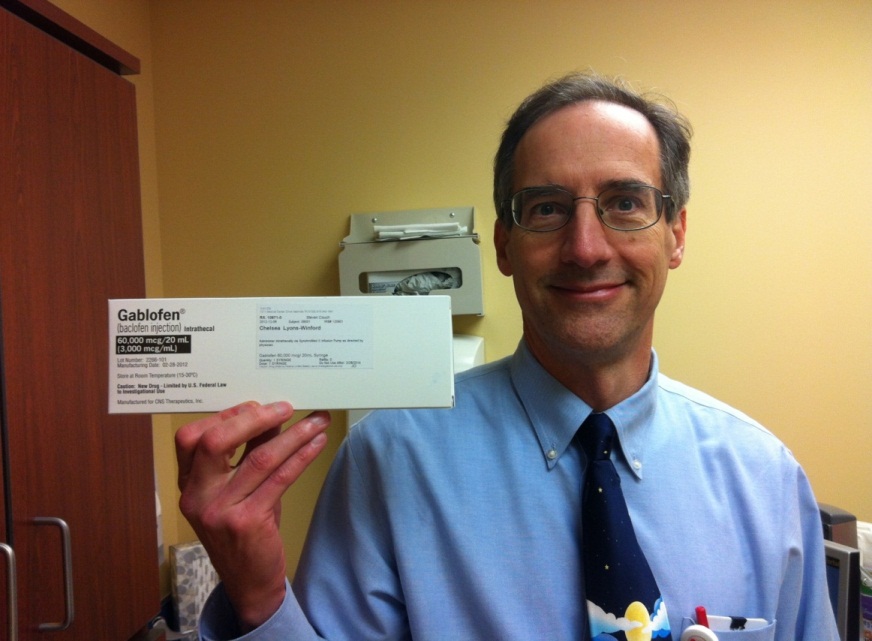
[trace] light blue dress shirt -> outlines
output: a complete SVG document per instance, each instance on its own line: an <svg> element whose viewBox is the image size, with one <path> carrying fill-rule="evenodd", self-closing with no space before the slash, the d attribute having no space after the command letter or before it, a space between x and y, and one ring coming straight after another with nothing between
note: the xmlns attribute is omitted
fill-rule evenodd
<svg viewBox="0 0 872 641"><path fill-rule="evenodd" d="M456 408L443 410L395 410L374 412L353 428L339 451L323 489L295 580L279 613L244 639L255 641L329 640L500 641L579 641L586 625L580 553L580 497L586 463L572 436L592 409L549 375L522 343L514 356L461 374L456 381ZM774 622L763 630L720 633L720 640L837 641L838 637L827 593L821 524L815 500L803 471L786 447L761 425L719 401L659 374L656 355L652 353L651 375L641 390L606 412L615 423L621 445L613 455L638 538L660 586L669 614L673 638L677 640L699 604L711 614L762 618ZM201 639L225 639L233 634L232 613L219 586L206 607L201 624Z"/></svg>

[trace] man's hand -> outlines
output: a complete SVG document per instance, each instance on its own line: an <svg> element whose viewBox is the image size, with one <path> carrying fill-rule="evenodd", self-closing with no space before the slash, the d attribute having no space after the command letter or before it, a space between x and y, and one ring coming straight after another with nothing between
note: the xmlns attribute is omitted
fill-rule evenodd
<svg viewBox="0 0 872 641"><path fill-rule="evenodd" d="M285 593L286 564L279 529L281 496L322 450L326 442L325 430L330 420L327 412L315 412L282 432L280 426L292 416L293 408L286 402L263 405L249 402L184 426L175 435L179 471L180 509L193 527L223 582L227 594L244 629L253 629L267 620L281 606ZM238 465L232 465L233 454L244 444L246 449Z"/></svg>

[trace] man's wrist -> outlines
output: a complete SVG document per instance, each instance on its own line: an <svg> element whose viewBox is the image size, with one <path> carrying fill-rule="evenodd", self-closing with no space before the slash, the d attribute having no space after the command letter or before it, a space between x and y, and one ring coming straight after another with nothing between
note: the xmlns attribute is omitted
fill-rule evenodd
<svg viewBox="0 0 872 641"><path fill-rule="evenodd" d="M232 594L228 591L227 596L232 604L237 621L238 629L241 634L246 634L256 629L268 621L280 608L285 599L288 581L284 581L280 586L267 593L259 592L256 597L250 593L238 594Z"/></svg>
<svg viewBox="0 0 872 641"><path fill-rule="evenodd" d="M285 604L289 597L290 585L286 580L284 601L279 605L278 609L259 626L249 630L243 630L241 621L237 615L235 608L228 596L225 584L220 583L208 598L202 610L199 622L200 641L231 641L243 638L248 639L250 634L257 635L250 637L260 639L286 638L284 634L280 637L271 636L268 630L271 626L281 630L287 627L285 620L275 621ZM258 632L259 628L266 633L265 637ZM309 638L304 635L299 638Z"/></svg>

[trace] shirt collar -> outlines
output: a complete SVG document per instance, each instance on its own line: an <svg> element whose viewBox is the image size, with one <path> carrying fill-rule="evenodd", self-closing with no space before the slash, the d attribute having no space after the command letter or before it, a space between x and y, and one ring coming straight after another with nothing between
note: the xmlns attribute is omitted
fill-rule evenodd
<svg viewBox="0 0 872 641"><path fill-rule="evenodd" d="M591 407L559 382L545 370L522 340L512 359L511 366L511 380L533 427L548 468L552 469L569 446L579 427L592 411ZM620 450L630 470L641 479L644 465L643 451L645 427L652 422L656 400L658 361L656 353L653 349L648 378L643 386L634 394L605 412L615 424L620 444Z"/></svg>

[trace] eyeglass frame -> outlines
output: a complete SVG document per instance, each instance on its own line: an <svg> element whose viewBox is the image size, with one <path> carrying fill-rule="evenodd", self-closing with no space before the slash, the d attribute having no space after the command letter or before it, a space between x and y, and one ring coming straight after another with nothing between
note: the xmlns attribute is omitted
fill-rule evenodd
<svg viewBox="0 0 872 641"><path fill-rule="evenodd" d="M603 190L596 196L576 196L569 190L557 185L549 185L533 186L522 189L512 194L508 200L504 201L504 205L508 208L513 223L521 229L536 233L546 233L559 230L566 226L572 218L576 209L575 204L580 200L589 200L593 201L598 218L603 225L609 229L624 232L641 231L657 224L662 217L667 204L673 202L670 194L665 194L658 188L648 184L632 182L627 184L613 185ZM603 218L605 213L600 206L599 199L605 193L622 188L640 188L652 189L655 193L655 199L659 194L660 200L660 205L657 209L657 216L652 222L641 227L627 228L621 228L610 225ZM526 192L532 192L538 190L546 190L564 193L571 197L574 207L561 225L551 229L536 229L525 227L518 221L516 212L513 203L517 196Z"/></svg>

